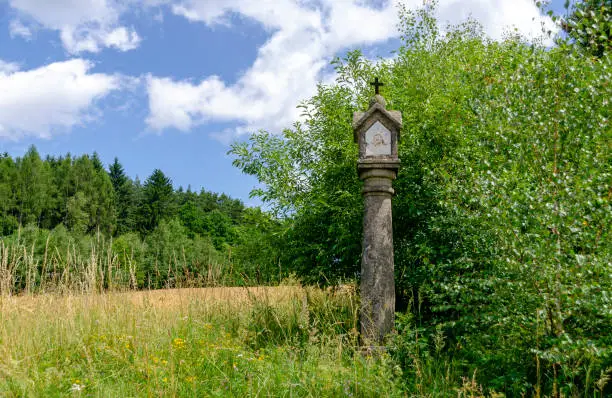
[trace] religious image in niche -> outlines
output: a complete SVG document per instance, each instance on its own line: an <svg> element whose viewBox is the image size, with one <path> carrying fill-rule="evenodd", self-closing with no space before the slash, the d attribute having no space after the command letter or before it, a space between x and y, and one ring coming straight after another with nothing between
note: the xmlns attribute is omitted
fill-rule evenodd
<svg viewBox="0 0 612 398"><path fill-rule="evenodd" d="M366 146L365 157L374 156L378 156L391 155L391 133L383 124L377 121L368 129L365 135Z"/></svg>

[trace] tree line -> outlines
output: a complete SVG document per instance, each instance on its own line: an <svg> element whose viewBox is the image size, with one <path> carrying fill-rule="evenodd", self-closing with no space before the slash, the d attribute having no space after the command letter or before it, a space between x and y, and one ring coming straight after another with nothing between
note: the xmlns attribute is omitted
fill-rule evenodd
<svg viewBox="0 0 612 398"><path fill-rule="evenodd" d="M271 267L275 261L271 239L272 231L278 228L278 221L259 209L246 207L241 201L228 196L203 190L196 192L181 187L174 189L171 180L158 168L142 183L128 176L118 159L105 169L97 154L76 156L69 155L42 158L33 145L22 157L12 158L8 153L0 154L0 240L7 245L35 246L34 254L42 263L49 249L47 239L54 245L51 250L72 245L81 253L81 258L86 259L94 246L94 241L102 239L113 249L118 267L127 267L128 261L138 268L136 287L168 287L169 278L177 278L166 271L160 272L168 263L177 262L177 252L182 258L182 278L193 277L207 270L211 263L229 265L240 264L242 275L236 274L237 278L252 277L261 282L278 277L278 273L262 272L262 267ZM22 276L16 284L22 287L26 284Z"/></svg>

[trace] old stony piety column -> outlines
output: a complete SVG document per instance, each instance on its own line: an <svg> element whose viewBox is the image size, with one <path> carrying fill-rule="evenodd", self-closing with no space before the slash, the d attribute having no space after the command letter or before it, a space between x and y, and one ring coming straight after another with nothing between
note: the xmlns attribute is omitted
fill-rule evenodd
<svg viewBox="0 0 612 398"><path fill-rule="evenodd" d="M391 182L396 178L400 163L397 150L400 130L402 123L400 111L386 111L386 100L378 93L378 88L381 84L376 77L374 84L377 93L372 97L367 112L355 112L353 120L354 137L359 146L358 174L363 183L364 213L360 294L361 299L360 318L361 338L364 345L376 345L382 343L383 339L392 329L394 324L395 300L394 262L392 220L392 197L394 193Z"/></svg>

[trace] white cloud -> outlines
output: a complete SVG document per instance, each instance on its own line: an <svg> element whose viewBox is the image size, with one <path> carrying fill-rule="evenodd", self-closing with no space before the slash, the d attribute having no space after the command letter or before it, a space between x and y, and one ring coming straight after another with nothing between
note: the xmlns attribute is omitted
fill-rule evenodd
<svg viewBox="0 0 612 398"><path fill-rule="evenodd" d="M172 127L184 130L208 121L239 121L240 127L217 134L221 136L239 134L263 128L276 131L288 126L299 117L298 102L314 93L317 82L324 78L324 70L330 59L336 52L348 46L379 41L396 35L396 12L391 4L379 11L346 2L352 13L346 16L336 10L337 1L326 4L324 10L302 7L296 2L286 0L274 1L203 1L194 0L174 6L173 11L192 21L200 21L210 25L230 23L229 14L236 13L259 22L273 33L267 42L259 49L257 58L253 64L235 84L228 86L215 75L196 83L165 78L149 77L148 84L150 115L147 122L151 128L159 130ZM343 25L359 15L373 19L374 24L360 27L355 25L355 21L344 29L333 24ZM382 23L384 19L383 15L390 16L391 29ZM347 33L348 28L355 31Z"/></svg>
<svg viewBox="0 0 612 398"><path fill-rule="evenodd" d="M172 12L194 22L201 22L212 27L217 24L231 25L232 17L237 15L255 20L272 33L268 41L260 48L253 64L235 84L229 86L214 75L199 82L175 80L171 78L148 76L148 86L150 114L147 120L149 127L160 131L167 128L186 130L209 121L232 121L240 123L238 128L217 133L217 136L235 135L261 128L276 131L288 126L299 117L296 105L313 94L319 81L328 81L330 76L325 74L325 67L334 55L344 49L382 42L398 36L398 0L388 1L377 7L370 7L362 1L346 0L320 0L316 3L294 0L185 0L172 3ZM532 0L441 0L438 9L440 22L455 24L463 21L471 15L480 22L489 36L498 40L507 29L514 27L524 35L533 36L540 32L540 21L550 19L541 17ZM408 9L423 6L423 0L402 1Z"/></svg>
<svg viewBox="0 0 612 398"><path fill-rule="evenodd" d="M12 20L9 25L9 31L11 37L21 37L29 41L32 37L32 28L28 27L23 24L18 20Z"/></svg>
<svg viewBox="0 0 612 398"><path fill-rule="evenodd" d="M456 24L466 20L470 16L481 24L488 35L495 40L500 40L507 31L514 30L529 38L539 37L542 33L541 24L544 23L548 29L555 31L554 25L549 17L542 16L538 8L532 0L447 0L441 2L438 14L440 21Z"/></svg>
<svg viewBox="0 0 612 398"><path fill-rule="evenodd" d="M14 63L10 63L2 60L0 60L0 75L3 74L7 74L11 73L16 72L19 68L18 64Z"/></svg>
<svg viewBox="0 0 612 398"><path fill-rule="evenodd" d="M0 139L16 140L24 136L33 136L48 138L54 133L67 130L91 120L96 110L96 101L104 97L114 90L121 88L122 82L121 77L90 73L91 63L82 59L73 59L67 61L54 63L35 69L23 71L17 69L16 65L0 61Z"/></svg>
<svg viewBox="0 0 612 398"><path fill-rule="evenodd" d="M331 80L326 66L339 51L382 42L397 37L397 6L400 0L377 1L378 6L369 6L367 0L7 0L18 16L10 25L12 36L31 37L32 31L40 28L56 30L66 50L71 53L98 52L105 48L127 51L138 47L142 39L134 29L125 25L125 17L137 15L158 19L162 12L171 12L193 23L203 23L209 26L222 25L231 26L236 16L256 21L268 31L271 36L260 49L253 63L235 83L227 84L214 75L199 81L179 81L170 77L148 76L149 112L147 123L151 128L160 131L169 128L188 130L199 124L211 121L238 122L238 127L222 134L239 134L261 128L277 131L289 125L300 116L295 105L315 92L317 82ZM550 19L542 17L532 0L439 0L438 16L441 23L460 23L471 15L483 25L485 32L497 40L506 31L514 27L523 35L534 36L540 33L542 20L552 27ZM403 0L407 8L421 7L428 0ZM137 12L143 10L154 10L151 14Z"/></svg>
<svg viewBox="0 0 612 398"><path fill-rule="evenodd" d="M65 47L70 53L79 53L87 51L95 53L100 51L102 47L114 48L123 51L128 51L137 48L140 42L140 38L135 31L131 31L124 27L120 27L110 30L103 31L93 30L86 28L79 28L75 29L71 27L67 27L62 30L60 36Z"/></svg>
<svg viewBox="0 0 612 398"><path fill-rule="evenodd" d="M16 35L29 32L31 26L41 27L59 31L62 43L67 51L74 54L86 51L93 52L98 52L106 47L113 47L121 51L126 51L136 48L140 41L138 34L133 29L121 25L120 20L121 15L129 10L128 4L133 0L52 0L9 0L10 6L17 11L19 18L11 23L11 32Z"/></svg>

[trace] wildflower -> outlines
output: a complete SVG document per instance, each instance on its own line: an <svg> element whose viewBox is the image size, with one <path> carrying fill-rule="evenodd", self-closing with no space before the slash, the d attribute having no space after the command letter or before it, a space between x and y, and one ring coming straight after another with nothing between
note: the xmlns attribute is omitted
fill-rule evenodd
<svg viewBox="0 0 612 398"><path fill-rule="evenodd" d="M189 383L191 383L195 382L196 378L195 376L189 376L185 378L185 381Z"/></svg>
<svg viewBox="0 0 612 398"><path fill-rule="evenodd" d="M167 365L168 363L168 361L167 360L163 360L161 361L163 365Z"/></svg>
<svg viewBox="0 0 612 398"><path fill-rule="evenodd" d="M70 391L82 391L84 388L84 386L79 384L73 383L70 389Z"/></svg>
<svg viewBox="0 0 612 398"><path fill-rule="evenodd" d="M152 359L153 363L158 364L159 362L159 358L155 356L154 356L150 359Z"/></svg>
<svg viewBox="0 0 612 398"><path fill-rule="evenodd" d="M166 377L165 376L162 380L163 383L167 383L168 382L168 378Z"/></svg>
<svg viewBox="0 0 612 398"><path fill-rule="evenodd" d="M172 344L173 348L178 349L183 349L185 346L185 340L181 338L175 338L174 340L173 338Z"/></svg>
<svg viewBox="0 0 612 398"><path fill-rule="evenodd" d="M73 383L70 389L70 391L82 391L84 388L84 386L79 379L75 379L74 381L73 379Z"/></svg>

